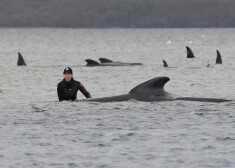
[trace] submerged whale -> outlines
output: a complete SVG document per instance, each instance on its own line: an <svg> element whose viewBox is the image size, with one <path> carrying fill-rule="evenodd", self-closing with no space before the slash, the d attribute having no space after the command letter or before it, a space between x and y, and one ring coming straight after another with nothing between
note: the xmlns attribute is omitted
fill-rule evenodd
<svg viewBox="0 0 235 168"><path fill-rule="evenodd" d="M188 65L183 67L185 69L199 69L206 68L210 67L210 63L208 62L206 65L206 66L197 65L197 64ZM164 59L163 61L163 67L170 68L179 68L177 67L169 67L166 61Z"/></svg>
<svg viewBox="0 0 235 168"><path fill-rule="evenodd" d="M164 91L164 86L170 79L167 77L162 76L164 77L160 77L154 78L139 85L134 88L127 94L120 95L111 97L95 98L83 100L83 101L100 102L116 102L127 101L133 99L140 101L152 102L155 101L170 101L177 100L190 101L209 102L223 102L232 101L230 100L223 99L207 98L185 97L180 97Z"/></svg>
<svg viewBox="0 0 235 168"><path fill-rule="evenodd" d="M21 53L19 51L18 53L18 60L17 65L20 66L26 66L26 64Z"/></svg>
<svg viewBox="0 0 235 168"><path fill-rule="evenodd" d="M189 65L183 68L190 69L200 69L206 67L210 67L209 60L207 64L205 65L207 66L193 65ZM219 51L217 49L216 51L217 55L215 64L222 64L222 57ZM176 67L169 67L166 61L164 59L163 61L163 67L172 68L178 68ZM187 50L189 50L189 52L187 53L190 53L190 51L189 47ZM191 55L191 54L187 54L190 55Z"/></svg>
<svg viewBox="0 0 235 168"><path fill-rule="evenodd" d="M177 67L169 67L166 61L164 59L163 61L163 67L168 68L179 68Z"/></svg>
<svg viewBox="0 0 235 168"><path fill-rule="evenodd" d="M186 45L187 54L187 58L195 58L194 54L191 49L187 46Z"/></svg>
<svg viewBox="0 0 235 168"><path fill-rule="evenodd" d="M106 58L99 58L100 62L99 64L98 62L91 59L86 59L85 61L87 62L86 66L128 66L139 65L143 65L140 63L129 63L117 62L113 62L113 61Z"/></svg>

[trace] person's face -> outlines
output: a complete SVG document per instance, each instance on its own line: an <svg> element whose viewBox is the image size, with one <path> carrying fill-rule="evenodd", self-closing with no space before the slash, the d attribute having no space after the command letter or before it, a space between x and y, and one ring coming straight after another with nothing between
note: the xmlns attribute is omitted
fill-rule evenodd
<svg viewBox="0 0 235 168"><path fill-rule="evenodd" d="M74 74L66 73L65 72L64 77L66 81L70 81L72 79L73 75Z"/></svg>

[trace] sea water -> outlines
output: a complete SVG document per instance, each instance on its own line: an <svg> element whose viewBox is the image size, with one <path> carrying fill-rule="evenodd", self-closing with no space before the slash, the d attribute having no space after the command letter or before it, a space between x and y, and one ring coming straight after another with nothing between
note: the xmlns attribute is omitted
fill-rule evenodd
<svg viewBox="0 0 235 168"><path fill-rule="evenodd" d="M125 102L102 103L74 102L59 102L57 96L57 85L63 78L63 69L69 65L73 70L75 79L81 82L94 98L128 93L131 89L139 84L155 77L167 76L171 79L165 86L166 91L181 96L219 98L235 100L235 29L44 29L40 28L28 29L7 29L0 29L0 73L1 77L0 94L0 167L47 167L51 168L74 167L128 167L132 168L141 167L173 168L184 167L190 168L207 167L235 167L235 102L215 103L177 101L163 102L143 102L132 100ZM143 66L100 67L85 67L85 59L97 60L102 57L117 61L143 63ZM21 52L28 66L17 66L17 52ZM193 51L196 58L187 60L185 46L189 46ZM223 61L223 65L215 65L216 50L220 51ZM163 68L162 59L167 61L169 66L178 68ZM77 99L85 99L79 91ZM211 66L206 68L208 60ZM187 68L196 66L202 68Z"/></svg>

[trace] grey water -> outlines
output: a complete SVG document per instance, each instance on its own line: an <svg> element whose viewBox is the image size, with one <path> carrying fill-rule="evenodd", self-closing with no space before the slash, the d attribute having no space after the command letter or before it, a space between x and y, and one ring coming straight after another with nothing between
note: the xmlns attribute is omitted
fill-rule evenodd
<svg viewBox="0 0 235 168"><path fill-rule="evenodd" d="M74 78L82 83L94 98L128 93L135 86L149 79L160 76L167 76L171 79L165 86L165 91L183 96L220 98L235 100L235 44L235 29L55 29L51 28L17 29L6 28L0 30L0 73L1 77L0 94L0 167L47 167L51 168L94 167L128 167L132 168L141 167L173 168L184 167L197 168L226 167L235 168L235 102L215 103L175 101L163 102L141 102L133 100L127 102L101 103L75 102L58 102L56 90L57 85L63 78L63 69L67 66L71 66L74 72ZM84 67L86 58L97 60L101 57L109 58L115 61L132 62L142 62L144 66L118 67ZM28 66L22 67L17 67L17 52L21 52ZM215 65L216 53L217 48L222 53L223 65ZM186 51L185 46L189 46L197 57L193 59L186 59ZM169 66L179 68L163 68L163 58L167 61ZM84 99L83 95L78 92L78 99ZM211 67L204 68L209 60ZM189 68L201 65L201 69Z"/></svg>

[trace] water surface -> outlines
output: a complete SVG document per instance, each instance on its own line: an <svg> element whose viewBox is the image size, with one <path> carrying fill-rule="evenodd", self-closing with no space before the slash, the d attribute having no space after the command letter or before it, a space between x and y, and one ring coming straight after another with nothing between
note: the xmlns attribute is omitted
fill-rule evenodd
<svg viewBox="0 0 235 168"><path fill-rule="evenodd" d="M0 167L137 167L193 167L234 167L235 145L235 123L234 102L218 103L186 102L182 101L162 102L142 102L134 101L114 103L57 102L56 84L63 78L62 73L65 66L72 66L74 73L74 78L82 82L93 97L101 97L127 93L135 86L154 77L167 76L171 79L165 86L165 90L178 95L187 96L221 98L235 100L235 73L235 29L41 29L0 29L0 71L1 75L0 96ZM101 57L105 57L116 61L131 62L141 62L145 66L123 67L84 67L86 58L97 60ZM22 53L28 66L24 67L16 67L18 51ZM222 53L223 65L215 65L216 52L217 48ZM196 57L195 59L186 59L186 51L185 46L190 46ZM166 60L170 66L175 66L180 68L168 69L162 67L162 59ZM187 66L205 66L209 60L211 68L188 69ZM79 93L78 98L83 100L84 96Z"/></svg>

